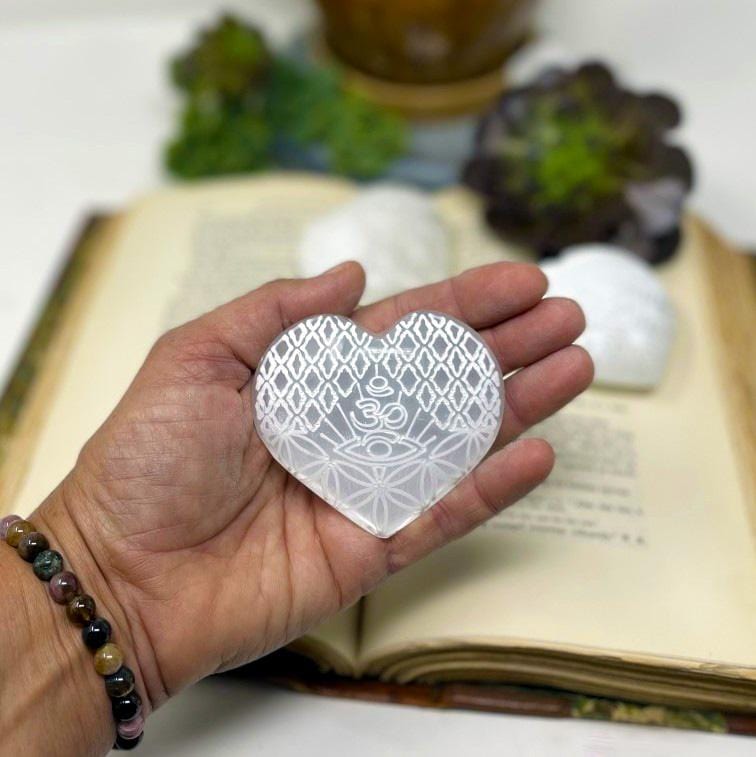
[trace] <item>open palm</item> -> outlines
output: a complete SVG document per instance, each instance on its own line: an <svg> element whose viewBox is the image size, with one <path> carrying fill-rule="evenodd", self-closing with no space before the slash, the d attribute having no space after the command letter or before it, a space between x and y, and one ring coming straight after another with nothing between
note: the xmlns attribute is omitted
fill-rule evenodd
<svg viewBox="0 0 756 757"><path fill-rule="evenodd" d="M115 620L124 619L152 708L184 686L208 674L245 663L292 640L375 587L386 576L466 532L527 493L547 476L554 459L548 444L534 438L512 442L527 427L556 411L591 383L592 365L584 350L570 345L585 325L579 308L568 300L542 299L547 282L535 266L502 263L471 270L458 277L355 310L365 282L361 267L351 262L313 279L273 282L161 337L116 410L85 447L74 470L37 514L60 540L87 551L79 560L109 593L106 603ZM441 310L477 328L507 373L505 414L500 436L489 457L439 503L390 539L382 540L365 533L310 492L273 461L253 428L251 378L264 349L282 329L302 318L321 312L349 315L370 331L384 331L405 313L420 309Z"/></svg>

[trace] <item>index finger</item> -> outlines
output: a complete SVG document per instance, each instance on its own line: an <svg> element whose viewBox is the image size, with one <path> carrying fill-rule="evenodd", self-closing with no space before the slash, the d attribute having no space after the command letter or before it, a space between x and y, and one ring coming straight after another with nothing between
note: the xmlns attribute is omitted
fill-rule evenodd
<svg viewBox="0 0 756 757"><path fill-rule="evenodd" d="M441 312L459 319L476 329L486 328L508 319L536 305L544 295L548 285L546 277L537 266L525 263L499 262L470 269L450 279L403 292L375 303L359 308L354 315L354 320L375 333L386 330L407 313L418 310L429 310Z"/></svg>

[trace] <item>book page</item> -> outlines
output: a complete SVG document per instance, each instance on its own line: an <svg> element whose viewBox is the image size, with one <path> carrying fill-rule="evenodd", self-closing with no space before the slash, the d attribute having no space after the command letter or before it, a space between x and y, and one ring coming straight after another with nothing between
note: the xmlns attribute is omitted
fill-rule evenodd
<svg viewBox="0 0 756 757"><path fill-rule="evenodd" d="M739 475L724 403L727 389L718 370L713 327L703 276L699 238L692 229L681 252L673 262L658 269L677 309L678 330L667 374L659 388L647 393L591 389L583 397L529 433L549 439L557 453L556 467L546 484L477 531L390 580L366 600L360 658L367 667L395 654L466 643L573 650L684 667L706 660L709 672L736 672L756 678L756 558L745 490ZM480 225L478 208L469 194L457 191L442 194L438 204L454 231L460 267L515 256Z"/></svg>
<svg viewBox="0 0 756 757"><path fill-rule="evenodd" d="M347 199L355 189L347 182L314 176L273 174L262 178L187 186L146 197L124 216L113 244L101 252L110 258L103 264L96 288L79 319L80 325L64 361L48 369L58 371L34 449L14 501L4 503L4 509L25 514L34 509L73 467L79 450L116 405L154 342L164 331L275 278L295 275L293 254L305 223ZM328 663L343 670L354 657L358 610L354 609L335 618L311 636L315 648L335 650Z"/></svg>
<svg viewBox="0 0 756 757"><path fill-rule="evenodd" d="M756 573L744 494L738 483L714 356L700 268L691 260L697 253L693 239L684 255L662 273L678 308L679 330L669 374L657 391L647 394L593 391L535 431L554 443L559 461L549 483L481 530L388 582L366 601L361 657L364 662L429 641L479 640L500 646L511 643L676 659L712 660L739 668L754 665ZM150 196L126 215L66 360L54 367L59 373L20 491L3 509L30 512L71 468L80 447L113 408L157 336L170 327L277 276L294 275L293 251L304 223L350 197L353 187L335 180L297 175L293 178L277 176L183 188ZM460 190L442 193L437 204L452 233L458 269L520 255L504 245L479 222L479 210L471 195ZM309 635L302 647L344 673L356 659L358 610L352 609Z"/></svg>

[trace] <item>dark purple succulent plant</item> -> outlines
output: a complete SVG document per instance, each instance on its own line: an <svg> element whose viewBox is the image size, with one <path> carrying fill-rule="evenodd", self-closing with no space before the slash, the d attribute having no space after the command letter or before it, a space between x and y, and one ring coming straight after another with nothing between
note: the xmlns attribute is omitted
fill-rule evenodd
<svg viewBox="0 0 756 757"><path fill-rule="evenodd" d="M556 67L543 72L532 84L507 91L479 123L473 154L463 168L463 181L484 197L486 221L503 236L536 249L541 256L555 255L564 247L581 242L608 241L627 247L653 263L671 257L678 244L682 204L694 181L689 156L680 148L666 142L667 132L680 124L680 111L674 100L659 94L636 94L619 86L607 66L591 61L570 72Z"/></svg>

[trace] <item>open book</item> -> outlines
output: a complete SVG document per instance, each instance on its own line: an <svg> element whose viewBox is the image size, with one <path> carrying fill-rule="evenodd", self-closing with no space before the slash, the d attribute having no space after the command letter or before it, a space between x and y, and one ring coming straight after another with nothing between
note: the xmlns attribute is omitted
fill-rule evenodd
<svg viewBox="0 0 756 757"><path fill-rule="evenodd" d="M659 271L677 308L679 327L670 367L660 387L648 394L594 389L530 433L548 438L558 452L555 471L543 486L484 527L399 574L356 605L295 643L293 648L337 674L398 682L487 681L532 685L639 702L756 714L756 499L754 495L754 409L748 383L754 375L748 329L754 324L750 262L737 256L699 222L690 219L681 253ZM55 308L45 316L0 409L0 427L6 430L0 469L0 512L29 513L73 466L79 449L117 403L154 340L164 331L274 277L297 275L294 252L304 225L348 198L357 190L347 182L325 177L274 174L257 178L196 185L158 192L96 227L72 263ZM504 245L483 227L476 199L461 188L438 193L436 206L451 235L456 270L500 259L522 259L526 253ZM35 381L26 380L36 363Z"/></svg>

